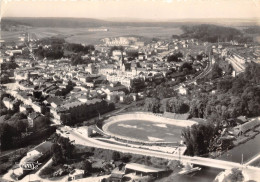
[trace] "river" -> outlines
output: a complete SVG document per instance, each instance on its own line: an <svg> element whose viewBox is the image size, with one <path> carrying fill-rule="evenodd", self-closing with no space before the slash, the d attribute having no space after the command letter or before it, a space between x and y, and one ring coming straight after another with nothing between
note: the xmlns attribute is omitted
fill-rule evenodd
<svg viewBox="0 0 260 182"><path fill-rule="evenodd" d="M221 171L220 169L211 168L207 167L202 167L201 166L202 170L198 172L194 175L176 175L173 179L172 177L172 182L212 182L215 178Z"/></svg>
<svg viewBox="0 0 260 182"><path fill-rule="evenodd" d="M218 158L220 159L235 162L241 163L242 161L242 153L243 155L243 163L245 163L251 159L255 156L260 153L260 134L258 134L252 139L243 144L239 145L235 147L229 151L225 153L221 156Z"/></svg>
<svg viewBox="0 0 260 182"><path fill-rule="evenodd" d="M260 153L260 134L258 134L252 139L243 144L239 145L235 147L218 158L219 159L235 162L241 163L242 158L242 154L243 154L243 158L244 164L255 156ZM215 178L221 171L220 169L210 168L206 167L202 167L202 170L197 173L193 176L183 175L176 175L174 179L173 178L173 182L212 182Z"/></svg>

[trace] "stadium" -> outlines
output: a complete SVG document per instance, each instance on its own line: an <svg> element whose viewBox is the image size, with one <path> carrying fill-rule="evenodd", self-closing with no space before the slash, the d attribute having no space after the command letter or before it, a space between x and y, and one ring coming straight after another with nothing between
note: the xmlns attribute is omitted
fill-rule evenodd
<svg viewBox="0 0 260 182"><path fill-rule="evenodd" d="M196 122L188 120L178 120L164 117L159 114L148 113L142 112L133 112L129 113L121 114L116 116L112 116L108 119L104 121L104 124L102 128L104 133L109 136L113 138L124 140L131 142L135 142L147 144L162 143L179 143L181 140L181 134L182 128L195 124Z"/></svg>

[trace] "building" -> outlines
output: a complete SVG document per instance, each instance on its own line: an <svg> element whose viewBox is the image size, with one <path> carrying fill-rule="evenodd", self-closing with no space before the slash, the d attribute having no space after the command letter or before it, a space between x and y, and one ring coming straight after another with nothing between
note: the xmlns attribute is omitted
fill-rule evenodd
<svg viewBox="0 0 260 182"><path fill-rule="evenodd" d="M124 173L112 173L108 179L107 177L107 181L110 182L122 182L123 181Z"/></svg>
<svg viewBox="0 0 260 182"><path fill-rule="evenodd" d="M180 86L178 90L181 95L187 95L187 88L185 88L182 86Z"/></svg>
<svg viewBox="0 0 260 182"><path fill-rule="evenodd" d="M22 167L25 166L29 163L30 164L34 163L39 162L39 163L46 159L49 155L50 157L51 150L51 146L52 148L53 143L48 141L45 141L34 148L28 152L26 156L22 158L19 164L20 167L13 170L13 173L17 180L19 180L23 178L24 176L30 172L30 170L26 170Z"/></svg>
<svg viewBox="0 0 260 182"><path fill-rule="evenodd" d="M21 112L25 112L29 113L33 112L33 108L29 105L21 104L19 107L19 111Z"/></svg>
<svg viewBox="0 0 260 182"><path fill-rule="evenodd" d="M65 102L58 107L56 108L52 108L50 111L55 121L60 124L60 123L77 122L81 122L90 118L96 116L100 113L104 113L110 111L111 109L110 104L104 100L98 99L91 99L93 100L88 100L85 102L76 101L70 102Z"/></svg>
<svg viewBox="0 0 260 182"><path fill-rule="evenodd" d="M150 175L157 177L159 177L162 173L166 171L166 169L164 169L156 168L140 164L136 163L129 163L125 165L125 174L131 173L133 172L137 175L145 176Z"/></svg>
<svg viewBox="0 0 260 182"><path fill-rule="evenodd" d="M7 50L5 53L10 56L22 54L22 50Z"/></svg>
<svg viewBox="0 0 260 182"><path fill-rule="evenodd" d="M245 133L251 129L252 129L260 125L260 117L252 119L251 120L242 124L238 124L240 125L234 127L233 130L233 134L237 136L241 135Z"/></svg>
<svg viewBox="0 0 260 182"><path fill-rule="evenodd" d="M85 66L85 71L89 72L91 74L99 74L99 65L95 64L91 64L93 63L89 64L86 68Z"/></svg>
<svg viewBox="0 0 260 182"><path fill-rule="evenodd" d="M12 110L14 110L16 106L18 103L18 101L16 100L10 99L12 98L4 97L3 99L3 103L7 109Z"/></svg>
<svg viewBox="0 0 260 182"><path fill-rule="evenodd" d="M31 156L35 154L45 155L45 156L49 154L50 154L52 145L53 145L53 143L48 141L46 141L42 143L34 148L34 149L27 153L27 156Z"/></svg>
<svg viewBox="0 0 260 182"><path fill-rule="evenodd" d="M28 124L30 128L31 126L31 129L34 125L35 120L41 116L42 115L36 112L32 112L34 113L30 113L28 116Z"/></svg>
<svg viewBox="0 0 260 182"><path fill-rule="evenodd" d="M80 169L76 169L72 170L69 174L69 176L68 181L72 181L76 180L81 179L84 177L85 173L85 171Z"/></svg>
<svg viewBox="0 0 260 182"><path fill-rule="evenodd" d="M102 91L108 95L109 95L113 92L119 92L123 91L123 92L127 91L127 87L123 85L122 85L118 82L115 83L117 84L114 84L115 82L107 86L105 86L102 88L101 89Z"/></svg>
<svg viewBox="0 0 260 182"><path fill-rule="evenodd" d="M125 97L125 93L122 91L116 91L112 92L109 92L107 95L107 100L115 103L116 102L120 100L120 102L123 102Z"/></svg>
<svg viewBox="0 0 260 182"><path fill-rule="evenodd" d="M26 71L15 71L14 73L14 77L16 81L24 80L28 80L30 77L30 73Z"/></svg>

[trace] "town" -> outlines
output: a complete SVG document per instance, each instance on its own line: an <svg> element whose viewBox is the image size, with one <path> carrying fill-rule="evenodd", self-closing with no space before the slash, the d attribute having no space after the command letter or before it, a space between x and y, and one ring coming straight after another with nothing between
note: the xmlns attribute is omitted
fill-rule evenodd
<svg viewBox="0 0 260 182"><path fill-rule="evenodd" d="M104 182L125 181L192 181L194 175L201 181L240 181L259 181L260 161L259 145L260 121L260 44L248 35L251 28L242 31L231 27L208 24L182 25L183 33L165 38L154 37L146 38L136 35L103 36L115 31L115 27L107 26L103 21L101 26L87 27L86 32L96 35L102 35L95 44L76 43L68 41L65 36L58 35L42 37L36 32L32 32L28 23L13 25L13 20L6 18L3 30L13 36L9 39L4 37L0 41L1 84L0 137L0 181L100 181ZM197 177L206 174L207 178Z"/></svg>

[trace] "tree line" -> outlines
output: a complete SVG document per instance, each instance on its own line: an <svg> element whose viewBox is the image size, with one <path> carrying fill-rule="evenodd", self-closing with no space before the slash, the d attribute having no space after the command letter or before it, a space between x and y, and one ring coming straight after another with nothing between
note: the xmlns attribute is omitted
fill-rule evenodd
<svg viewBox="0 0 260 182"><path fill-rule="evenodd" d="M206 24L203 24L199 25L185 25L181 27L184 33L179 36L173 34L173 38L187 38L189 39L194 38L200 40L204 42L208 42L215 43L219 41L220 42L225 42L233 40L239 41L237 42L241 43L249 43L253 41L253 38L244 34L239 30L235 28Z"/></svg>
<svg viewBox="0 0 260 182"><path fill-rule="evenodd" d="M53 37L50 38L47 38L39 40L38 43L40 46L36 49L34 51L35 56L39 59L45 59L43 58L52 59L59 59L65 56L65 52L69 52L69 54L66 54L66 56L71 57L71 56L80 55L81 58L81 55L90 54L92 50L93 52L95 49L93 45L86 45L71 43L66 43L64 39ZM74 61L74 64L81 64L81 59L80 61L77 57L77 61Z"/></svg>

